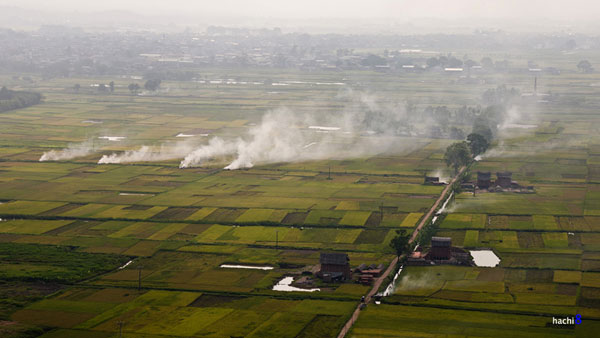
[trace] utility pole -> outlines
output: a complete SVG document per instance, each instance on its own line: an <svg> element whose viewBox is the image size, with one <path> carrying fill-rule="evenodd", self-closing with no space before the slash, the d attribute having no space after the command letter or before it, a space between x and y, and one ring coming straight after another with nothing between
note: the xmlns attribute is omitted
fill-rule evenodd
<svg viewBox="0 0 600 338"><path fill-rule="evenodd" d="M122 338L122 332L124 324L125 324L124 321L120 320L122 321L118 321L117 323L119 327L119 338Z"/></svg>
<svg viewBox="0 0 600 338"><path fill-rule="evenodd" d="M139 266L138 267L138 291L141 291L141 279L143 266L141 265Z"/></svg>
<svg viewBox="0 0 600 338"><path fill-rule="evenodd" d="M331 165L329 165L328 170L328 178L326 179L331 180Z"/></svg>

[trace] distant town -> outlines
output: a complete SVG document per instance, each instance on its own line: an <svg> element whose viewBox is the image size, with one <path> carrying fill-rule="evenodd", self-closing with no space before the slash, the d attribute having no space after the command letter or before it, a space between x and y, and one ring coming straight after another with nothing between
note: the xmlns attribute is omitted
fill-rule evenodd
<svg viewBox="0 0 600 338"><path fill-rule="evenodd" d="M571 34L545 35L518 35L495 31L478 31L471 35L429 35L411 36L389 35L352 35L287 33L278 28L251 29L220 27L208 27L205 31L195 32L189 30L179 33L159 33L139 31L123 32L88 32L83 29L64 26L44 26L35 31L0 30L0 69L22 72L41 72L46 78L88 75L159 76L166 80L188 81L193 80L200 81L205 80L200 72L189 69L201 67L245 67L298 69L304 71L331 71L372 70L384 73L431 72L445 73L465 80L479 73L507 73L522 72L556 75L565 70L541 64L534 59L522 64L511 63L503 58L483 57L448 51L466 49L476 46L491 52L505 47L531 51L543 50L568 52L577 49L593 49L600 46L599 38ZM588 60L581 60L577 67L568 70L574 72L591 72L594 68ZM405 46L402 50L388 46Z"/></svg>

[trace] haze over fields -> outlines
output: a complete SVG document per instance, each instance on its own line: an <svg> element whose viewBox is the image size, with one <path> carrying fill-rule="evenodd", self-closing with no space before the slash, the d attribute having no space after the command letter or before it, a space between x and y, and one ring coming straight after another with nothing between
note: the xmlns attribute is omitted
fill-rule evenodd
<svg viewBox="0 0 600 338"><path fill-rule="evenodd" d="M0 0L0 337L15 338L234 338L391 338L424 337L536 338L597 337L600 325L600 4L583 0L325 1L224 0L218 1L147 1Z"/></svg>
<svg viewBox="0 0 600 338"><path fill-rule="evenodd" d="M114 27L142 27L146 29L158 29L171 30L176 27L228 24L237 27L281 27L287 30L342 33L347 32L362 33L383 32L387 33L470 32L476 29L502 29L510 31L541 31L560 30L577 32L598 29L597 19L600 15L600 4L585 0L535 0L529 1L507 0L459 0L453 1L427 0L415 2L388 0L376 0L365 2L334 0L319 1L315 0L297 1L254 0L192 1L181 0L167 1L130 0L125 2L113 0L103 1L89 1L59 0L55 1L23 0L18 2L2 0L0 6L6 6L0 13L3 22L18 25L17 18L22 19L21 25L52 24L74 24L94 27L100 29L99 24L110 22Z"/></svg>

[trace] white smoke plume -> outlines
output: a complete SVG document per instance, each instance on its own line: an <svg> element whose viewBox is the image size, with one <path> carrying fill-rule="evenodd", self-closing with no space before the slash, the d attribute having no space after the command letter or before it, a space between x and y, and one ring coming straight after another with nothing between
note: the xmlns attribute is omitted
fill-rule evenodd
<svg viewBox="0 0 600 338"><path fill-rule="evenodd" d="M52 161L67 160L79 157L83 157L92 154L94 151L93 143L91 141L87 141L82 143L69 145L67 148L60 150L54 150L48 151L43 153L39 160L40 162L47 161Z"/></svg>
<svg viewBox="0 0 600 338"><path fill-rule="evenodd" d="M145 162L162 161L180 158L191 152L196 147L190 142L178 142L171 144L165 144L158 147L143 146L136 150L131 150L120 153L113 153L109 155L103 155L97 164L133 163L131 162Z"/></svg>
<svg viewBox="0 0 600 338"><path fill-rule="evenodd" d="M452 175L450 175L448 171L441 168L439 168L434 171L429 172L427 175L427 176L434 177L438 177L440 181L440 182L444 182L446 183L451 181Z"/></svg>
<svg viewBox="0 0 600 338"><path fill-rule="evenodd" d="M208 162L217 162L228 161L225 169L249 168L257 164L314 160L352 158L369 156L392 151L397 153L418 147L419 142L409 137L399 137L398 131L406 127L406 114L404 102L397 102L381 106L373 95L358 94L348 90L340 93L337 99L346 106L343 110L326 114L292 112L284 107L266 113L259 124L251 126L243 136L230 139L212 137L207 144L193 147L188 144L177 143L157 149L145 146L137 150L103 156L98 163L108 163L145 162L181 158L180 167L184 168L204 165Z"/></svg>
<svg viewBox="0 0 600 338"><path fill-rule="evenodd" d="M380 121L367 121L367 115L353 111L346 111L337 116L331 116L323 121L323 126L313 126L317 118L309 114L296 114L287 109L282 108L265 114L260 124L252 127L248 130L246 137L227 141L216 137L210 140L209 144L201 147L187 155L180 164L181 168L201 165L214 157L223 156L234 156L233 161L224 168L232 170L251 167L258 163L292 162L309 160L349 158L376 154L388 151L393 147L397 150L412 148L414 142L400 142L400 137L386 136L393 133L379 129L378 136L372 137L363 137L358 134ZM378 128L389 128L394 124L382 123Z"/></svg>
<svg viewBox="0 0 600 338"><path fill-rule="evenodd" d="M299 127L304 124L300 118L286 109L280 109L264 115L261 123L249 129L246 139L239 138L227 141L217 137L211 139L208 144L197 149L187 155L180 164L181 168L199 165L212 158L219 156L234 155L235 159L224 169L235 169L251 167L257 163L283 162L297 160L303 158L303 153L309 152L315 154L316 159L315 147L318 151L317 143L312 139L307 142L307 137Z"/></svg>

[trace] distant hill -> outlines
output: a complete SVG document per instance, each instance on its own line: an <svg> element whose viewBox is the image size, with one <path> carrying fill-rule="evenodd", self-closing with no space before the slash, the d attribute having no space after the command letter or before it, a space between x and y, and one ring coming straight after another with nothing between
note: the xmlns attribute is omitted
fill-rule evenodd
<svg viewBox="0 0 600 338"><path fill-rule="evenodd" d="M42 99L42 95L38 93L32 92L20 91L16 91L10 90L3 86L0 90L0 112L4 112L10 110L22 108L26 107L40 103Z"/></svg>

